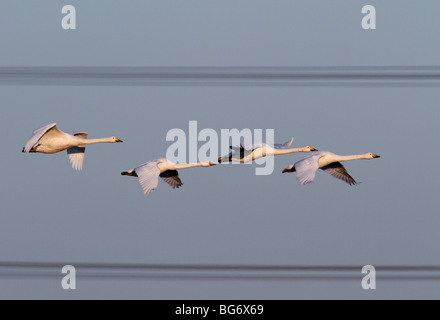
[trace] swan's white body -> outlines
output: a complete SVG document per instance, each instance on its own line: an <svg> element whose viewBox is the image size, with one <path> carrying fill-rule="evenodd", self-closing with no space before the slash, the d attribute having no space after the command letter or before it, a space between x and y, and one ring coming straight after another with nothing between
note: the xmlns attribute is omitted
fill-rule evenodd
<svg viewBox="0 0 440 320"><path fill-rule="evenodd" d="M289 149L293 142L293 137L290 141L283 144L278 144L273 146L263 143L257 145L247 146L242 145L239 147L230 147L233 151L229 155L219 158L218 161L219 163L230 162L237 162L244 163L251 162L258 159L268 156L282 155L300 152L308 152L317 151L317 149L308 146L301 148L297 148Z"/></svg>
<svg viewBox="0 0 440 320"><path fill-rule="evenodd" d="M32 137L27 142L23 150L24 153L39 153L52 154L67 150L68 155L73 168L76 170L82 170L83 166L85 149L86 145L100 143L112 143L123 142L115 137L99 139L88 139L88 133L84 132L65 133L58 129L56 123L34 130Z"/></svg>
<svg viewBox="0 0 440 320"><path fill-rule="evenodd" d="M179 177L177 170L198 167L210 167L214 165L210 162L204 162L189 164L176 164L171 162L164 158L151 161L141 166L121 173L121 175L133 176L139 178L139 182L145 195L151 194L158 187L159 177L175 189L176 188L180 188L183 184Z"/></svg>
<svg viewBox="0 0 440 320"><path fill-rule="evenodd" d="M297 172L296 176L299 183L303 185L313 182L315 178L317 170L320 169L327 172L336 178L344 181L351 185L356 185L357 183L351 176L340 162L363 159L369 159L380 158L380 156L370 153L346 156L337 155L333 153L325 151L317 152L297 162L292 166L285 169L282 173L293 172Z"/></svg>

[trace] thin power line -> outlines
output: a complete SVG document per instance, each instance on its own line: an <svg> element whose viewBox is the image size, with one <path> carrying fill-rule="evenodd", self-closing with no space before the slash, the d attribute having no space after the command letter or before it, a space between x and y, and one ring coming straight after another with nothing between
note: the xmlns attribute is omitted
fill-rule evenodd
<svg viewBox="0 0 440 320"><path fill-rule="evenodd" d="M0 85L80 85L133 86L265 86L269 87L298 86L326 86L347 87L356 86L431 87L436 87L440 85L440 66L351 66L339 67L0 67Z"/></svg>

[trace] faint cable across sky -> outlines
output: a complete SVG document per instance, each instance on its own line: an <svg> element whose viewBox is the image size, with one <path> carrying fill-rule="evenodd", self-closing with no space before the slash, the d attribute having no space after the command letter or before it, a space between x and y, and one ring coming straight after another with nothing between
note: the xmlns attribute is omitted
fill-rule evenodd
<svg viewBox="0 0 440 320"><path fill-rule="evenodd" d="M403 87L440 87L440 66L351 66L339 67L0 67L0 85L35 85L88 86L250 86L273 87Z"/></svg>
<svg viewBox="0 0 440 320"><path fill-rule="evenodd" d="M94 263L75 263L25 262L0 262L0 279L35 279L62 278L61 270L64 265L73 265L76 269L78 279L103 280L141 280L222 281L361 281L365 275L361 274L362 266L337 266L311 265L307 266L233 265L205 265L161 264L116 264ZM440 281L440 266L376 266L377 281Z"/></svg>

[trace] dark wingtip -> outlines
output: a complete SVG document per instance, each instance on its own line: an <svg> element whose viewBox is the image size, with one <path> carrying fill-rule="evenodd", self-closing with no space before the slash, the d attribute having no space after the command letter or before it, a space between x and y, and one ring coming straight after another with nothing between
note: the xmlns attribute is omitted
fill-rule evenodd
<svg viewBox="0 0 440 320"><path fill-rule="evenodd" d="M285 170L281 173L291 173L296 172L296 168L294 167L291 169L287 169L289 168L283 169Z"/></svg>
<svg viewBox="0 0 440 320"><path fill-rule="evenodd" d="M121 172L121 175L124 176L138 177L137 173L134 171L127 171L125 172Z"/></svg>
<svg viewBox="0 0 440 320"><path fill-rule="evenodd" d="M356 186L360 184L361 184L361 182L357 182L357 181L353 179L353 180L348 182L349 185L352 186Z"/></svg>

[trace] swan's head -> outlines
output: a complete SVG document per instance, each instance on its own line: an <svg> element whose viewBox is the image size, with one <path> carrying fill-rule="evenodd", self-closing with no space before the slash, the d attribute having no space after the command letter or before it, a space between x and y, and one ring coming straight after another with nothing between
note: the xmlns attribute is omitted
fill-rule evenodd
<svg viewBox="0 0 440 320"><path fill-rule="evenodd" d="M296 169L294 165L293 165L289 167L285 169L284 169L283 173L291 173L296 171Z"/></svg>
<svg viewBox="0 0 440 320"><path fill-rule="evenodd" d="M111 139L112 143L122 143L123 141L113 136L114 137L109 138Z"/></svg>
<svg viewBox="0 0 440 320"><path fill-rule="evenodd" d="M210 162L201 162L202 166L205 167L211 167L216 165Z"/></svg>
<svg viewBox="0 0 440 320"><path fill-rule="evenodd" d="M309 150L307 151L310 152L318 151L318 149L308 146L305 148Z"/></svg>
<svg viewBox="0 0 440 320"><path fill-rule="evenodd" d="M368 155L369 159L380 158L380 156L372 153L369 153Z"/></svg>

